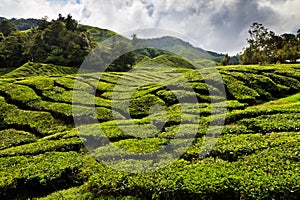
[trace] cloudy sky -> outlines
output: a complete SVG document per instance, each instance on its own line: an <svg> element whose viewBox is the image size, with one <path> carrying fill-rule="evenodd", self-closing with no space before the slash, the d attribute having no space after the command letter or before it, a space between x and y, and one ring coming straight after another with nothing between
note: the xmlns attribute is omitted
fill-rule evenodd
<svg viewBox="0 0 300 200"><path fill-rule="evenodd" d="M300 4L299 0L43 0L45 1L37 0L0 0L0 15L9 18L41 18L47 15L50 19L57 18L59 12L64 15L70 14L81 23L109 29L121 33L140 28L157 27L174 31L189 37L197 41L199 47L209 50L225 53L235 54L241 51L246 44L247 32L251 24L255 21L262 23L267 27L279 34L285 32L296 32L300 27Z"/></svg>

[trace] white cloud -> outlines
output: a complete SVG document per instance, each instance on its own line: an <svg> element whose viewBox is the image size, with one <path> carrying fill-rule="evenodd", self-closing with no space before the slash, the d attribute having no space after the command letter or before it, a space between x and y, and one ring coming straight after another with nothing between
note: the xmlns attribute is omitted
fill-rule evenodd
<svg viewBox="0 0 300 200"><path fill-rule="evenodd" d="M300 18L300 14L299 9L300 11L300 5L299 0L265 0L261 3L264 7L265 6L271 7L276 13L280 13L280 18L272 24L270 28L274 29L276 32L281 33L291 31L295 31L299 29L300 29L300 24L299 22Z"/></svg>
<svg viewBox="0 0 300 200"><path fill-rule="evenodd" d="M150 27L156 27L168 29L184 34L198 41L201 47L214 51L234 53L241 51L242 47L246 45L247 30L252 22L256 21L260 22L276 32L287 32L294 31L300 28L298 22L300 18L300 5L297 0L255 0L251 1L237 0L100 0L50 0L46 1L34 0L18 0L14 1L8 0L1 0L0 5L0 12L2 16L10 18L14 17L21 18L27 18L32 17L37 18L41 18L46 15L52 19L57 17L59 13L66 15L70 13L78 20L82 23L110 29L117 32L121 33L139 28Z"/></svg>
<svg viewBox="0 0 300 200"><path fill-rule="evenodd" d="M1 0L0 7L0 15L5 17L8 18L39 18L39 19L45 16L47 16L51 19L57 18L58 14L60 13L65 14L72 13L75 15L74 16L78 14L82 8L83 6L84 5L76 4L76 1L72 0L67 1L63 3L58 0L47 0L49 1L32 0L28 1L24 0L18 0L14 1L8 0Z"/></svg>

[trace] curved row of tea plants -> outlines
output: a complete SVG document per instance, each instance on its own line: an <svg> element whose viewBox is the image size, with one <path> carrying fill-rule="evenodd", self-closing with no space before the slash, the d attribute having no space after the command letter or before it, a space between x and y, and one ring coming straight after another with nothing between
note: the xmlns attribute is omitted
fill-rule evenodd
<svg viewBox="0 0 300 200"><path fill-rule="evenodd" d="M41 64L38 72L35 68L25 73L23 68L8 73L0 78L0 168L0 199L26 199L31 198L54 199L224 199L296 199L300 196L299 180L300 156L300 105L299 101L300 83L300 67L296 65L270 66L220 67L219 71L224 80L227 99L226 104L226 113L210 116L213 109L223 109L222 91L216 74L206 74L204 79L198 70L178 68L167 71L160 68L145 66L132 73L84 73L78 78L71 69L49 67L49 73L46 65ZM109 165L119 165L127 172L138 159L137 169L146 171L156 160L163 161L154 167L158 168L170 161L170 165L148 173L132 173L115 170L99 161L103 161ZM211 123L211 131L222 131L221 137L206 134ZM169 149L165 154L158 154L167 144ZM95 115L89 114L90 108L95 108ZM209 152L206 148L214 144L214 148ZM225 117L225 125L218 121ZM56 71L56 76L48 76ZM218 103L210 105L211 100ZM209 96L212 91L215 95Z"/></svg>

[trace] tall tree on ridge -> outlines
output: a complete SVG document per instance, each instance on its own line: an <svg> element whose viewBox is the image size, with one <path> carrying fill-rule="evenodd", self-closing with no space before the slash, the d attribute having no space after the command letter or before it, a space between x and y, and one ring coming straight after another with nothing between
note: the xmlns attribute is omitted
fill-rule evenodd
<svg viewBox="0 0 300 200"><path fill-rule="evenodd" d="M2 32L5 37L10 35L11 33L16 31L18 30L10 21L6 20L5 20L1 22L0 25L0 32Z"/></svg>

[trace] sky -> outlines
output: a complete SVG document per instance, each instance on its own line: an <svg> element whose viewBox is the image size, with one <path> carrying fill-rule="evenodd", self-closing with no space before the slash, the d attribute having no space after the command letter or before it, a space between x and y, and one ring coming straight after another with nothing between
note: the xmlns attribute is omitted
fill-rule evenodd
<svg viewBox="0 0 300 200"><path fill-rule="evenodd" d="M287 33L295 33L300 27L300 4L299 0L43 0L45 1L37 0L0 0L0 16L8 18L40 18L47 16L51 19L56 19L59 13L65 16L70 13L73 17L81 23L108 29L112 30L121 34L133 30L143 28L160 28L170 30L186 36L198 42L193 44L204 49L222 53L227 53L234 55L240 52L247 44L246 40L250 26L254 22L262 23L266 27L278 34Z"/></svg>

